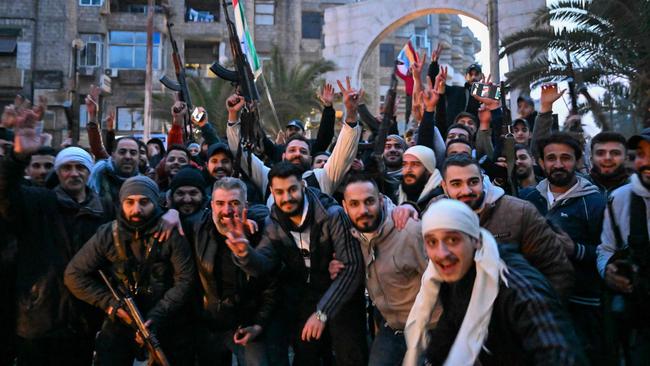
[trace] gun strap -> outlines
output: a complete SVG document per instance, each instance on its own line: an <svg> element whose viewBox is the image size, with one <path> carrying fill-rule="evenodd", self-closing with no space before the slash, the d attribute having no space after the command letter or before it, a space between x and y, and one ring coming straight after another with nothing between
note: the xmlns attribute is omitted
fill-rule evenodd
<svg viewBox="0 0 650 366"><path fill-rule="evenodd" d="M143 254L144 258L143 262L136 266L131 262L136 260L130 257L127 252L127 248L123 244L119 235L119 226L117 220L114 220L112 224L112 230L113 242L116 248L118 258L123 264L123 271L118 275L128 290L130 290L133 294L137 294L140 283L142 279L146 279L149 273L150 264L152 256L151 253L153 252L158 241L152 237L145 246Z"/></svg>
<svg viewBox="0 0 650 366"><path fill-rule="evenodd" d="M616 221L615 218L613 210L613 197L610 197L607 202L608 214L611 224L612 230L613 230L616 242L616 249L620 249L624 246L624 242L622 238L621 232L619 226Z"/></svg>
<svg viewBox="0 0 650 366"><path fill-rule="evenodd" d="M628 241L628 245L632 246L643 245L647 246L650 245L650 239L648 233L648 226L646 210L644 199L632 192L631 194L630 215L630 229ZM632 248L636 250L641 250L641 248Z"/></svg>

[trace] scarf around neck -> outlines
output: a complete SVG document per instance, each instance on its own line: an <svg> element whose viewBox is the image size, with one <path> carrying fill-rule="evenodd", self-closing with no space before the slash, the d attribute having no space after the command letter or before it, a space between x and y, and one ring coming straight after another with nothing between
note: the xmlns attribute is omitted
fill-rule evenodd
<svg viewBox="0 0 650 366"><path fill-rule="evenodd" d="M481 246L476 251L474 257L476 274L467 311L444 364L448 366L463 365L474 365L486 339L494 302L499 292L499 282L503 281L507 287L505 275L507 268L504 262L500 258L496 241L492 235L485 229L481 229ZM421 359L429 341L427 328L440 310L440 306L438 297L442 279L430 260L422 278L420 290L408 317L404 332L407 348L403 362L403 366L413 366L421 364Z"/></svg>

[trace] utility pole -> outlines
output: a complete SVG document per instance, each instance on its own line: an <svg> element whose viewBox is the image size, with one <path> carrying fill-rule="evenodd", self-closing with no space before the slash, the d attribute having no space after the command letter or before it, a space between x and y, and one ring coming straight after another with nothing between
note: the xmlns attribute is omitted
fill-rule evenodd
<svg viewBox="0 0 650 366"><path fill-rule="evenodd" d="M152 61L153 39L153 33L154 11L155 0L148 0L147 17L147 32L146 65L145 86L144 109L144 114L143 119L144 124L143 133L143 139L146 143L150 138L151 133L152 103Z"/></svg>
<svg viewBox="0 0 650 366"><path fill-rule="evenodd" d="M490 72L494 83L500 83L499 54L499 25L498 4L498 0L489 0L487 5L488 7L488 24L490 47Z"/></svg>

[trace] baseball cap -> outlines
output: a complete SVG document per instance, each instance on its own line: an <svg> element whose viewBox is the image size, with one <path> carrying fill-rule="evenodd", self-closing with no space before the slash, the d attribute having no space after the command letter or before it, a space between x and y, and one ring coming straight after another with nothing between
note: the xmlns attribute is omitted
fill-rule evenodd
<svg viewBox="0 0 650 366"><path fill-rule="evenodd" d="M295 119L290 121L289 121L285 127L286 128L293 126L299 128L303 131L305 130L305 129L303 124L301 120Z"/></svg>
<svg viewBox="0 0 650 366"><path fill-rule="evenodd" d="M525 101L528 104L532 106L534 106L534 102L530 96L524 95L520 95L517 99L517 103L518 105L521 101Z"/></svg>
<svg viewBox="0 0 650 366"><path fill-rule="evenodd" d="M641 133L633 136L628 140L627 145L628 149L635 150L638 146L639 142L643 140L646 141L650 142L650 127L649 127L642 130Z"/></svg>
<svg viewBox="0 0 650 366"><path fill-rule="evenodd" d="M477 63L472 63L474 64L469 65L466 70L466 74L470 73L470 71L475 70L480 73L482 73L482 69L481 65Z"/></svg>

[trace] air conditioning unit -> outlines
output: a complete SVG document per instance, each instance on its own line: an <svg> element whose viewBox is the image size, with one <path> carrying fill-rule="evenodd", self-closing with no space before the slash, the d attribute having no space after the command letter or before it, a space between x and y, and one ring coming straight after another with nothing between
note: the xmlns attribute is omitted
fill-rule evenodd
<svg viewBox="0 0 650 366"><path fill-rule="evenodd" d="M113 78L118 77L118 69L107 68L104 70L104 74Z"/></svg>
<svg viewBox="0 0 650 366"><path fill-rule="evenodd" d="M78 67L78 69L79 75L84 76L94 76L95 68L90 66L80 66L82 67Z"/></svg>

